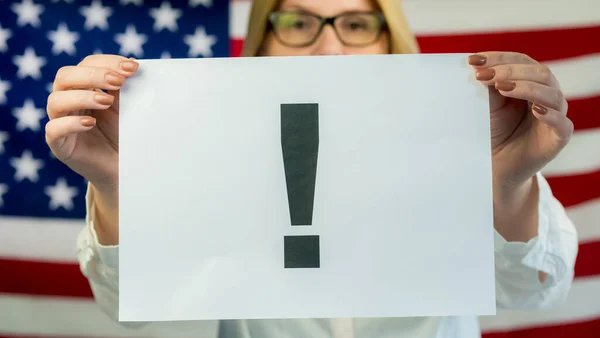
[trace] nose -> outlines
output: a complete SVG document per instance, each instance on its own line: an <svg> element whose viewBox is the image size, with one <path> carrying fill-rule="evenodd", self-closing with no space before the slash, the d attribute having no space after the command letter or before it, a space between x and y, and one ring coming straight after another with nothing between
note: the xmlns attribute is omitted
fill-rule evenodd
<svg viewBox="0 0 600 338"><path fill-rule="evenodd" d="M330 25L326 25L323 29L315 45L314 55L339 55L343 54L344 47L342 43L335 32L334 28Z"/></svg>

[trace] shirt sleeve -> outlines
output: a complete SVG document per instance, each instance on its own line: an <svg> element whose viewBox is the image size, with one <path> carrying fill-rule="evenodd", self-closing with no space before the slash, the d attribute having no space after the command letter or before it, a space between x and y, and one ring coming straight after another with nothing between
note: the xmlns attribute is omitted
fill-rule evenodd
<svg viewBox="0 0 600 338"><path fill-rule="evenodd" d="M124 330L114 332L121 332L120 335L125 336L132 330L149 337L166 337L173 338L182 337L216 338L218 334L219 324L218 320L158 322L122 322L118 321L119 307L119 246L104 246L99 243L94 226L94 200L88 185L86 196L86 218L85 227L80 231L77 242L77 256L83 275L88 279L95 301L102 311L113 321L122 326Z"/></svg>
<svg viewBox="0 0 600 338"><path fill-rule="evenodd" d="M94 227L94 200L88 185L86 196L86 214L85 227L80 231L77 241L77 256L82 274L88 279L95 300L103 312L107 314L112 320L118 322L118 312L119 272L119 246L104 246L99 243ZM120 324L132 328L144 326L144 323L138 323L128 322Z"/></svg>
<svg viewBox="0 0 600 338"><path fill-rule="evenodd" d="M538 235L526 243L520 242L507 242L496 230L494 236L495 249L496 295L498 309L520 309L524 310L543 309L562 303L566 298L573 282L575 261L578 250L578 239L576 230L572 222L568 217L564 208L561 204L553 195L550 187L543 175L539 172L536 176L539 188L538 221ZM539 281L538 272L545 272L548 276L543 283Z"/></svg>

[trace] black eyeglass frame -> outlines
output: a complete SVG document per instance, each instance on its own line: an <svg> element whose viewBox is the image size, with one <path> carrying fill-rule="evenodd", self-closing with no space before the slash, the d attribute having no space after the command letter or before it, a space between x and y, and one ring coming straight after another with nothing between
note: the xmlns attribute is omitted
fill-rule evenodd
<svg viewBox="0 0 600 338"><path fill-rule="evenodd" d="M330 17L324 17L305 11L275 11L270 13L268 17L269 27L274 33L277 40L284 45L291 47L306 47L312 45L318 38L322 32L323 28L328 24L331 25L339 40L346 46L359 47L367 46L374 43L379 40L383 31L386 27L386 19L382 12L374 11L358 11L346 12ZM314 37L309 42L301 44L291 44L282 40L275 26L276 19L280 14L295 13L310 16L320 20L320 25ZM341 17L344 17L352 15L373 15L378 19L379 29L375 38L370 42L358 44L352 44L345 41L340 35L335 25L335 21Z"/></svg>

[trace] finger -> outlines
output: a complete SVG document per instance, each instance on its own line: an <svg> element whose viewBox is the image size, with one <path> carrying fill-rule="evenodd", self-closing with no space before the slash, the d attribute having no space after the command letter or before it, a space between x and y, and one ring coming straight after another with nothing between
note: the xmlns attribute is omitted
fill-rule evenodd
<svg viewBox="0 0 600 338"><path fill-rule="evenodd" d="M554 145L556 149L560 150L569 142L574 130L574 124L569 118L559 111L549 108L543 106L535 103L532 107L533 115L540 121L552 129L557 137L557 144Z"/></svg>
<svg viewBox="0 0 600 338"><path fill-rule="evenodd" d="M115 91L120 89L124 82L126 77L118 73L107 68L82 66L65 66L58 70L53 86L53 91L60 91L74 89L96 88Z"/></svg>
<svg viewBox="0 0 600 338"><path fill-rule="evenodd" d="M539 83L528 81L505 81L501 82L496 82L495 87L503 96L525 100L557 111L564 115L567 113L567 102L561 90L557 88L547 86Z"/></svg>
<svg viewBox="0 0 600 338"><path fill-rule="evenodd" d="M468 63L476 68L491 67L499 65L512 64L538 64L538 62L527 55L521 53L511 52L483 52L468 56Z"/></svg>
<svg viewBox="0 0 600 338"><path fill-rule="evenodd" d="M134 59L130 58L129 59L122 56L116 55L97 54L95 55L90 55L83 59L78 65L79 66L94 67L107 68L120 74L127 77L133 75L137 70L139 65Z"/></svg>
<svg viewBox="0 0 600 338"><path fill-rule="evenodd" d="M46 108L48 116L52 119L65 116L72 111L89 109L100 110L109 108L114 102L115 98L111 95L106 93L96 91L84 90L71 90L67 91L61 91L53 92L49 95Z"/></svg>
<svg viewBox="0 0 600 338"><path fill-rule="evenodd" d="M46 124L45 133L46 142L56 157L60 159L65 157L64 151L62 151L63 144L68 136L90 130L95 126L96 122L95 118L87 116L67 116L51 120Z"/></svg>
<svg viewBox="0 0 600 338"><path fill-rule="evenodd" d="M508 65L500 65L488 68L478 69L474 72L477 79L486 85L493 85L497 82L512 81L530 81L535 82L552 87L559 88L559 83L555 76L547 66L539 64L529 64L525 65L521 64L510 64Z"/></svg>

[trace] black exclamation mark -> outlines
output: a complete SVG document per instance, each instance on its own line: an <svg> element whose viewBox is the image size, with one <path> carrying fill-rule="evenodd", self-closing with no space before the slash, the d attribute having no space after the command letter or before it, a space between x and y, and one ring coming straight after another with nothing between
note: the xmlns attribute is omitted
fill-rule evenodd
<svg viewBox="0 0 600 338"><path fill-rule="evenodd" d="M318 120L318 104L312 103L308 104L281 104L281 139L290 215L292 226L308 226L312 225L314 197L319 139ZM284 236L284 254L285 268L320 268L319 235L304 235L302 236Z"/></svg>

